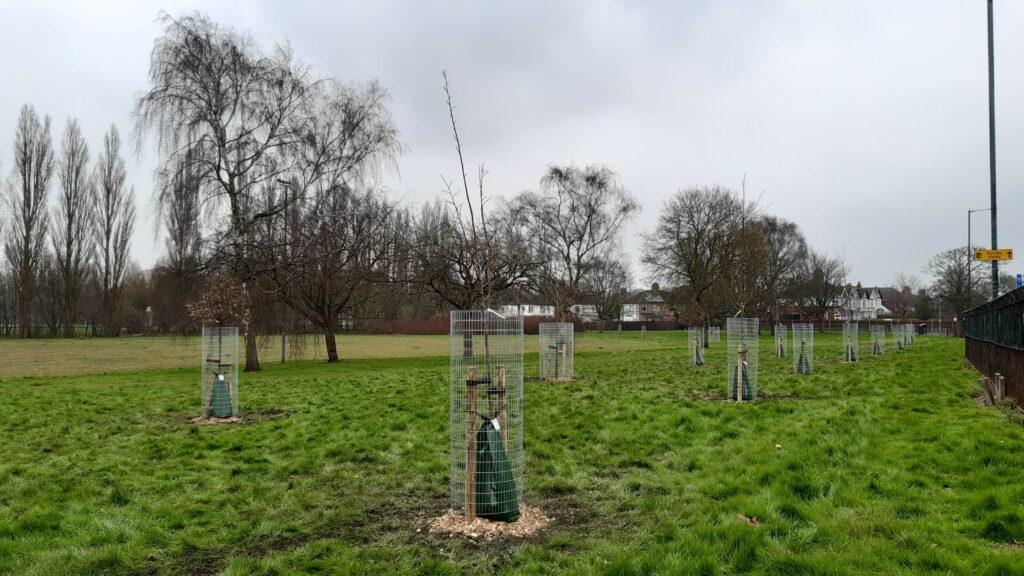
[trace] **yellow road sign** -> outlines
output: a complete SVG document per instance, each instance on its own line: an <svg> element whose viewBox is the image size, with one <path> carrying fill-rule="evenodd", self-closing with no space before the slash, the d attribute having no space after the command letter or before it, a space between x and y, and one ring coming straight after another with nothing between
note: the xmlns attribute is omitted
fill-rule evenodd
<svg viewBox="0 0 1024 576"><path fill-rule="evenodd" d="M998 261L1013 260L1013 249L1000 249L998 250L974 250L974 259L984 261Z"/></svg>

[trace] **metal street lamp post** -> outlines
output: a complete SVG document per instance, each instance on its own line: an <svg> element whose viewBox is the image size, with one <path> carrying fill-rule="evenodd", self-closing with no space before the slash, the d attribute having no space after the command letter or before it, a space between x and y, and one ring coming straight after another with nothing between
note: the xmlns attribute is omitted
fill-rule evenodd
<svg viewBox="0 0 1024 576"><path fill-rule="evenodd" d="M995 251L998 247L997 240L997 192L996 169L995 111L994 84L993 16L993 0L988 0L987 5L988 27L988 73L989 107L990 180L991 249ZM999 269L997 260L993 260L991 264L992 284L992 299L998 298Z"/></svg>
<svg viewBox="0 0 1024 576"><path fill-rule="evenodd" d="M977 212L991 211L991 208L987 209L968 209L968 232L967 255L967 296L968 294L969 307L973 307L973 291L972 278L973 256L973 248L971 244L971 214Z"/></svg>

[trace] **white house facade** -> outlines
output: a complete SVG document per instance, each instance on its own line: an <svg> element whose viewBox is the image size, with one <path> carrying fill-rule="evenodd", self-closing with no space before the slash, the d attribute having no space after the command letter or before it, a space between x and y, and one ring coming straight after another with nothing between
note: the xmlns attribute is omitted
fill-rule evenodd
<svg viewBox="0 0 1024 576"><path fill-rule="evenodd" d="M513 316L520 315L524 317L538 316L543 317L553 317L555 314L555 307L552 305L534 304L507 304L499 307L498 312L504 316Z"/></svg>
<svg viewBox="0 0 1024 576"><path fill-rule="evenodd" d="M836 320L845 321L850 320L855 321L876 319L882 316L890 316L892 311L883 305L880 291L876 288L864 288L847 285L839 296L830 304L834 311Z"/></svg>

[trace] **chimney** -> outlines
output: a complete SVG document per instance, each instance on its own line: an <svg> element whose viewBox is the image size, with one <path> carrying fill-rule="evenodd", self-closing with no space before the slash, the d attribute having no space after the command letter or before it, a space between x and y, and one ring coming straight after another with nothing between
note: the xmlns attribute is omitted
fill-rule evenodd
<svg viewBox="0 0 1024 576"><path fill-rule="evenodd" d="M654 282L651 286L651 291L656 293L660 292L660 287L658 283Z"/></svg>

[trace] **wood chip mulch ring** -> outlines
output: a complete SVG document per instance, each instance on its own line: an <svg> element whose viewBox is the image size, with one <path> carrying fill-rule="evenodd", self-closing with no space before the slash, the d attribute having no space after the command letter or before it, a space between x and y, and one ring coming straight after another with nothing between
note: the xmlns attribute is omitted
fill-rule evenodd
<svg viewBox="0 0 1024 576"><path fill-rule="evenodd" d="M243 421L241 417L235 416L226 418L222 418L203 416L199 416L189 420L189 424L204 425L233 424L237 424Z"/></svg>
<svg viewBox="0 0 1024 576"><path fill-rule="evenodd" d="M450 510L442 516L431 519L428 523L428 529L429 533L460 535L475 539L491 540L499 536L526 537L532 535L548 526L552 520L541 512L539 508L528 506L521 506L519 520L511 523L487 520L482 518L475 518L471 521L467 522L463 512L454 510Z"/></svg>

